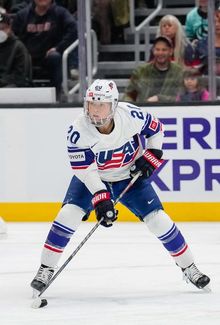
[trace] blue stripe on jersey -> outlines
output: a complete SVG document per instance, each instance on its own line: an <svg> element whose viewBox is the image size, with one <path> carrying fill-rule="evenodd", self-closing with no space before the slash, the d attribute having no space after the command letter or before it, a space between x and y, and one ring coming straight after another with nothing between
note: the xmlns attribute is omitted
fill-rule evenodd
<svg viewBox="0 0 220 325"><path fill-rule="evenodd" d="M147 128L148 124L149 124L150 114L148 114L147 113L145 122L141 130L141 134L145 133L144 134L146 133L144 132Z"/></svg>
<svg viewBox="0 0 220 325"><path fill-rule="evenodd" d="M71 237L74 232L75 231L61 224L54 221L52 225L51 229L48 235L46 240L46 244L57 248L62 249L67 245Z"/></svg>
<svg viewBox="0 0 220 325"><path fill-rule="evenodd" d="M70 162L72 169L82 169L86 168L94 162L95 156L91 149L87 148L88 149L81 149L77 147L68 147L68 150Z"/></svg>
<svg viewBox="0 0 220 325"><path fill-rule="evenodd" d="M174 223L173 225L169 231L165 234L157 238L162 242L162 243L167 250L172 254L175 253L175 254L182 250L186 245L186 244L185 240L180 231L176 226Z"/></svg>
<svg viewBox="0 0 220 325"><path fill-rule="evenodd" d="M142 134L146 136L146 137L150 137L158 133L162 128L162 124L158 119L153 117L152 115L148 113L146 117L146 120L144 125L143 126L140 134Z"/></svg>

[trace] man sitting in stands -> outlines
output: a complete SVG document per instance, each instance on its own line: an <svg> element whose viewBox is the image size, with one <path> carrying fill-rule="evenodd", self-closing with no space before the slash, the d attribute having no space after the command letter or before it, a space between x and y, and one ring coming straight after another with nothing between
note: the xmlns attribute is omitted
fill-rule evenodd
<svg viewBox="0 0 220 325"><path fill-rule="evenodd" d="M141 103L146 102L170 102L175 101L176 95L178 92L182 78L182 67L176 63L170 61L173 54L173 45L170 39L164 36L160 36L155 39L153 47L153 56L154 58L152 62L146 63L136 68L132 73L128 87L126 88L123 100L128 101Z"/></svg>
<svg viewBox="0 0 220 325"><path fill-rule="evenodd" d="M11 27L10 17L6 14L0 14L0 87L24 87L29 86L31 73L31 64L28 52L24 45L13 33Z"/></svg>
<svg viewBox="0 0 220 325"><path fill-rule="evenodd" d="M77 30L76 23L72 15L64 7L58 6L51 0L34 0L31 4L17 13L13 22L13 29L15 33L24 43L28 49L31 55L33 65L47 71L51 82L51 86L56 87L57 95L60 95L62 80L62 55L65 49L77 39Z"/></svg>

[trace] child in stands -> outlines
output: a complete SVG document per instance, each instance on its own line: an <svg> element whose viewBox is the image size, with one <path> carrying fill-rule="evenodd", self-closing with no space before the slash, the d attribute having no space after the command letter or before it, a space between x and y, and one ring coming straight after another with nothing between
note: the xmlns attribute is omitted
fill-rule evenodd
<svg viewBox="0 0 220 325"><path fill-rule="evenodd" d="M203 101L208 101L209 99L209 93L207 89L202 85L202 81L201 76L198 70L193 68L188 68L184 71L183 76L183 86L181 90L176 99L176 101L181 102Z"/></svg>

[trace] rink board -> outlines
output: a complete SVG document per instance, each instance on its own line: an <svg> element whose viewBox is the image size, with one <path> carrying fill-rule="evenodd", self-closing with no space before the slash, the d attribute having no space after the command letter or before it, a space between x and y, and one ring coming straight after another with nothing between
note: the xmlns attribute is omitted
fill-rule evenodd
<svg viewBox="0 0 220 325"><path fill-rule="evenodd" d="M81 107L58 108L48 107L36 108L0 108L0 214L6 221L49 221L53 220L60 208L60 203L64 197L72 175L72 171L70 167L66 147L66 136L69 126L76 117L83 112ZM172 106L148 107L148 111L158 117L165 125L165 134L163 148L165 162L157 173L152 177L152 185L163 203L165 209L175 221L220 221L220 113L219 105L188 106ZM119 213L119 221L136 221L139 220L123 206L118 205ZM94 221L94 213L89 220Z"/></svg>
<svg viewBox="0 0 220 325"><path fill-rule="evenodd" d="M1 215L4 216L5 221L19 222L45 222L52 221L56 216L61 206L61 203L0 203L0 207ZM215 222L220 221L220 203L216 202L212 203L204 203L200 202L182 203L178 202L178 203L169 202L163 204L165 211L171 216L174 221L181 222L197 222L195 221L204 222ZM127 222L135 222L139 220L138 218L125 207L124 207L120 202L117 206L119 213L118 217L118 221ZM90 216L89 221L96 221L95 216L93 211Z"/></svg>

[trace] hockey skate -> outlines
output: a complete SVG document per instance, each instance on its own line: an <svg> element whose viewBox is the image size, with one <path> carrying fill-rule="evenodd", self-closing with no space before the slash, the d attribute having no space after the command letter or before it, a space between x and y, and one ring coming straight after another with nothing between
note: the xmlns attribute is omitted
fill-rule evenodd
<svg viewBox="0 0 220 325"><path fill-rule="evenodd" d="M210 281L210 278L206 275L200 272L194 263L193 262L190 266L184 269L182 269L183 274L183 278L187 283L191 282L194 285L199 289L203 289L204 291L209 292L211 291L210 286L208 285Z"/></svg>
<svg viewBox="0 0 220 325"><path fill-rule="evenodd" d="M54 271L54 268L49 267L42 264L39 269L36 275L32 281L31 283L31 287L34 289L33 292L33 296L34 298L41 292L51 279L53 275Z"/></svg>

